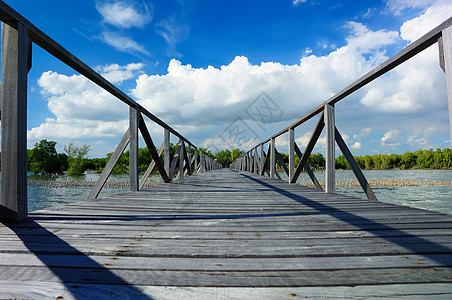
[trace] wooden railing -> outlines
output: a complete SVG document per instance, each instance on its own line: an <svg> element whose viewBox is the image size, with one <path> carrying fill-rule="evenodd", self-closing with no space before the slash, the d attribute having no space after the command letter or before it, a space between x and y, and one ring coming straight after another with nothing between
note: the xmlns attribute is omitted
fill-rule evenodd
<svg viewBox="0 0 452 300"><path fill-rule="evenodd" d="M207 171L222 167L219 163L201 151L199 152L196 146L174 129L147 110L72 54L18 13L2 1L0 1L0 19L2 23L1 40L2 53L1 62L1 166L2 169L0 217L12 220L22 220L28 217L27 192L27 79L32 59L32 43L34 43L126 104L130 107L129 127L88 198L96 198L107 180L119 158L129 144L129 158L130 190L138 191L155 167L165 182L170 182L173 178L177 169L179 169L178 179L183 179L184 175ZM139 130L154 160L139 183L138 152ZM162 147L157 150L145 123L145 117L164 129L164 141ZM179 138L175 155L170 163L170 133ZM195 149L193 157L191 157L191 148ZM160 157L164 152L164 162Z"/></svg>
<svg viewBox="0 0 452 300"><path fill-rule="evenodd" d="M300 119L261 143L255 146L229 166L234 169L252 172L262 175L266 174L273 178L277 177L281 179L275 168L276 159L284 169L291 183L296 183L303 169L306 171L316 188L322 190L322 188L307 162L310 155L324 128L326 129L325 193L331 193L335 192L335 142L348 162L352 170L369 200L377 200L375 195L338 130L335 125L335 104L351 94L419 53L437 42L439 47L440 66L446 75L451 136L452 136L452 17L451 17L392 57L363 76L330 98ZM318 115L320 115L319 119L305 150L302 154L294 141L294 129ZM275 139L288 132L289 160L287 167L275 146ZM295 168L295 153L300 158L299 163ZM263 150L268 142L267 153Z"/></svg>

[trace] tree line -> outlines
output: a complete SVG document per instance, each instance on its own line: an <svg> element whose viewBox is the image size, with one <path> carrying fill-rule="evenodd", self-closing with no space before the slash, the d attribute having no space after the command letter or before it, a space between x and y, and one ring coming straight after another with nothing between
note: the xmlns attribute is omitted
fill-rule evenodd
<svg viewBox="0 0 452 300"><path fill-rule="evenodd" d="M419 150L413 152L407 151L403 154L380 154L360 156L353 156L360 168L368 170L373 169L385 170L386 169L452 169L452 148L437 149ZM307 162L313 169L320 169L325 167L325 157L320 153L315 154L311 154ZM217 153L213 156L226 167L232 162L231 151L225 150ZM335 165L336 169L351 169L344 155L340 155L335 160ZM287 167L289 160L288 154L279 152ZM295 165L298 165L300 158L295 155ZM244 152L237 150L240 155L235 157L242 156ZM282 167L277 159L277 166Z"/></svg>
<svg viewBox="0 0 452 300"><path fill-rule="evenodd" d="M87 170L91 170L98 173L102 172L113 153L109 153L103 158L85 158L91 149L90 145L76 146L72 143L64 146L64 153L57 153L55 146L57 142L45 140L36 143L34 148L27 151L27 165L28 171L38 174L45 175L61 174L65 172L69 175L81 175ZM412 152L407 151L403 154L380 154L360 156L353 156L361 169L452 169L452 148L437 149L419 150ZM226 167L245 153L239 149L229 150L223 150L213 154L211 151L205 148L198 148L198 156L201 151L214 158L225 167ZM153 161L152 157L148 148L140 148L138 153L139 171L144 172ZM115 174L129 173L129 152L127 149L121 156L113 171ZM325 167L325 157L320 153L315 154L311 154L308 160L308 164L314 169L320 169ZM335 161L336 169L351 169L344 156L340 154ZM175 154L177 145L170 143L170 160ZM288 155L284 153L280 153L285 164L288 165ZM295 156L295 165L299 164L299 157ZM191 148L192 158L196 150ZM281 169L282 167L277 159L277 164Z"/></svg>

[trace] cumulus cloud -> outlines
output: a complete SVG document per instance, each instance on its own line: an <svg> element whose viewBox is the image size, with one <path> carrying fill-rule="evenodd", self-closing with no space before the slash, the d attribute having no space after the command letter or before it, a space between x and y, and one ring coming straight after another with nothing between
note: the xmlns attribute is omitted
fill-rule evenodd
<svg viewBox="0 0 452 300"><path fill-rule="evenodd" d="M387 147L396 147L401 145L400 140L400 130L394 129L396 130L391 130L385 133L383 137L381 139L381 145Z"/></svg>
<svg viewBox="0 0 452 300"><path fill-rule="evenodd" d="M105 23L121 28L133 28L131 27L143 28L150 22L152 21L152 14L149 6L145 3L141 6L134 4L129 1L110 1L108 2L97 2L96 8L102 16Z"/></svg>
<svg viewBox="0 0 452 300"><path fill-rule="evenodd" d="M363 24L349 21L345 26L350 32L345 45L324 56L317 56L308 51L301 54L300 64L286 65L276 62L250 63L246 56L237 56L228 64L218 67L196 68L189 64L183 64L175 58L170 61L166 75L151 75L142 73L142 64L100 66L97 70L110 80L119 83L137 76L136 85L131 91L132 96L150 111L185 134L190 125L190 132L199 136L206 126L217 129L216 136L239 115L249 122L253 121L243 112L263 91L285 112L272 122L289 122L302 116L386 59L385 47L400 44L401 38L407 44L427 30L426 25L433 27L440 24L444 15L439 11L448 5L439 7L434 5L418 18L405 22L400 32L384 30L371 30ZM83 128L102 137L125 131L127 112L118 101L79 75L68 76L49 71L42 74L39 84L48 102L49 109L56 117L31 130L29 134L36 138L45 132L69 130L74 138L86 133ZM354 96L367 110L401 114L445 108L445 89L437 89L441 85L445 86L444 76L437 63L437 50L432 47L373 83ZM126 38L107 32L104 39L122 51L148 53L143 47ZM161 34L170 45L176 45L184 35L178 35L169 22L160 24ZM380 140L381 145L393 147L400 145L400 130L390 130ZM369 136L372 128L365 128L355 135L351 148L358 150L362 143L358 139ZM258 142L256 137L233 141L236 148L249 149L252 143ZM219 138L206 140L205 145L227 145L230 141ZM312 133L307 133L297 138L298 145L305 147ZM425 135L412 134L411 143L421 143ZM97 120L105 121L105 128L95 124ZM278 145L285 146L286 139L277 140ZM321 138L317 144L322 148L325 138ZM77 126L69 126L65 120L71 120Z"/></svg>
<svg viewBox="0 0 452 300"><path fill-rule="evenodd" d="M123 135L128 125L128 110L126 105L81 75L66 76L52 71L48 71L43 73L39 79L38 84L45 99L49 110L55 117L47 118L45 122L28 131L28 138L31 144L41 139L52 139L58 141L112 139L116 140ZM130 78L131 74L141 69L142 64L131 64L124 66L114 65L98 67L103 74L117 83Z"/></svg>
<svg viewBox="0 0 452 300"><path fill-rule="evenodd" d="M300 64L292 65L285 65L274 62L264 62L258 65L251 64L246 56L238 56L229 64L217 68L210 66L206 68L195 68L188 64L184 65L174 58L170 61L167 74L163 75L141 75L137 81L137 86L132 92L133 96L139 100L142 105L158 114L170 117L172 121L181 120L198 123L225 122L230 121L241 113L258 95L264 91L282 108L291 107L290 111L284 111L283 120L279 119L274 121L292 120L299 117L306 111L319 104L383 60L383 47L397 40L398 36L396 32L384 31L372 32L364 25L353 22L348 25L352 32L347 39L348 45L338 49L325 56L318 56L312 55L301 58ZM368 52L373 54L366 58Z"/></svg>
<svg viewBox="0 0 452 300"><path fill-rule="evenodd" d="M362 147L362 143L360 142L355 142L351 147L351 149L356 150L360 150Z"/></svg>
<svg viewBox="0 0 452 300"><path fill-rule="evenodd" d="M356 139L364 138L369 136L372 131L372 128L362 128L360 132L357 134L353 135L353 138Z"/></svg>
<svg viewBox="0 0 452 300"><path fill-rule="evenodd" d="M105 78L109 81L113 83L120 83L131 78L135 77L137 72L140 72L144 65L141 63L130 63L130 64L123 66L117 64L113 64L102 66L98 66L95 70L99 72Z"/></svg>
<svg viewBox="0 0 452 300"><path fill-rule="evenodd" d="M438 66L438 51L437 46L433 46L398 67L384 77L377 80L366 88L366 93L360 102L372 109L389 113L399 113L404 114L418 112L428 108L442 108L444 105L444 100L446 96L445 89L438 89L438 86L445 86L444 74ZM428 8L425 13L418 17L405 22L401 27L400 35L402 39L408 42L412 42L448 18L452 9L452 3L447 3L441 1Z"/></svg>

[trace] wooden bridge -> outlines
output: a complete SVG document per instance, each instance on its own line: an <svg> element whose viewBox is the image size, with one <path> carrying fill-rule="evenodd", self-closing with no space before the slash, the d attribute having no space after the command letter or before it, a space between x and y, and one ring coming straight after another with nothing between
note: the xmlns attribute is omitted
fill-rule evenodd
<svg viewBox="0 0 452 300"><path fill-rule="evenodd" d="M191 176L182 181L163 184L142 190L31 213L28 219L19 223L5 223L0 229L0 298L53 299L99 299L103 298L160 299L190 298L195 299L268 298L283 299L295 296L302 298L330 297L341 298L401 297L426 299L452 297L452 217L438 213L322 192L247 172L220 169Z"/></svg>
<svg viewBox="0 0 452 300"><path fill-rule="evenodd" d="M1 165L2 169L0 217L0 299L91 299L95 298L132 299L216 298L220 299L243 298L330 297L341 298L452 298L452 217L439 213L382 203L378 201L335 125L334 104L437 42L440 52L440 65L446 74L450 117L452 121L452 17L373 70L366 74L293 124L253 148L226 169L178 132L136 102L0 0L0 18L2 22L1 99ZM28 213L27 202L26 153L27 74L31 66L33 42L105 90L130 107L129 127L86 201L57 208ZM335 142L347 159L369 200L334 194L334 174ZM130 156L130 192L103 198L98 197L117 161L128 145ZM324 127L327 139L325 192L306 161ZM294 141L294 129L317 115L321 115L310 141L303 154ZM275 166L282 159L275 146L275 138L287 133L289 141L289 165L282 163L290 182L279 181ZM154 160L140 182L138 175L138 157L139 131ZM158 149L147 128L146 121L162 127L163 145ZM149 188L143 188L146 178L156 168L165 183ZM303 169L307 172L317 189L305 188L295 184ZM176 153L171 157L169 147L171 137L178 139ZM295 165L295 155L300 156L300 164Z"/></svg>

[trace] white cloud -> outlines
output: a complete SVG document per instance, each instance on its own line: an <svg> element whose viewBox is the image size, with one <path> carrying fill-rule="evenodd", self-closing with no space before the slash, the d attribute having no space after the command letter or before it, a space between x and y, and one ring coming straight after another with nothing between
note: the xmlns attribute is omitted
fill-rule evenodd
<svg viewBox="0 0 452 300"><path fill-rule="evenodd" d="M437 1L434 5L430 6L423 14L418 17L414 18L403 23L400 30L402 38L407 41L412 42L419 38L423 35L437 26L441 23L446 20L451 16L452 6L452 1Z"/></svg>
<svg viewBox="0 0 452 300"><path fill-rule="evenodd" d="M400 131L396 129L395 130L391 130L385 133L383 137L381 139L381 145L387 147L396 147L401 145L400 140Z"/></svg>
<svg viewBox="0 0 452 300"><path fill-rule="evenodd" d="M354 22L348 24L353 32L347 40L349 44L336 50L325 56L314 56L302 57L298 65L285 65L275 62L269 62L254 65L249 62L247 57L237 56L230 64L215 68L211 66L204 68L195 68L188 64L184 65L176 59L171 60L168 67L168 73L164 75L141 75L137 81L137 86L132 92L133 96L144 106L150 110L162 116L168 116L171 122L177 121L198 123L229 122L238 116L264 90L283 109L290 107L290 110L283 111L285 120L292 120L299 117L305 112L324 101L380 62L384 56L381 49L397 39L398 33L383 31L372 32L363 25ZM364 45L368 40L370 45ZM367 53L373 53L368 57Z"/></svg>
<svg viewBox="0 0 452 300"><path fill-rule="evenodd" d="M81 140L88 141L109 139L118 140L124 133L128 126L128 110L126 105L81 75L66 76L52 71L47 71L42 74L38 81L41 91L47 102L48 109L56 117L46 119L46 121L38 126L28 130L28 137L30 145L41 139L50 139L66 143L72 140ZM126 72L120 76L118 72L114 77L120 81L125 80L128 72L139 71L140 65L130 64L126 66L111 65L100 68L108 74L122 70Z"/></svg>
<svg viewBox="0 0 452 300"><path fill-rule="evenodd" d="M355 142L351 147L351 149L356 150L360 150L362 147L362 143L360 142Z"/></svg>
<svg viewBox="0 0 452 300"><path fill-rule="evenodd" d="M115 1L111 2L104 2L96 4L96 8L102 16L105 23L118 27L123 28L130 28L134 27L141 28L145 27L148 23L152 21L152 14L150 10L149 6L144 3L143 2L143 6L134 5L130 3L130 1Z"/></svg>
<svg viewBox="0 0 452 300"><path fill-rule="evenodd" d="M346 24L346 27L352 29L352 35L346 39L348 43L348 47L355 49L364 54L376 52L382 47L393 44L399 40L399 36L398 32L382 30L374 31L369 30L364 24L352 21L351 21Z"/></svg>
<svg viewBox="0 0 452 300"><path fill-rule="evenodd" d="M120 83L124 81L132 78L136 76L136 73L141 71L141 69L145 66L141 63L130 63L130 64L123 66L116 64L112 64L104 66L98 66L95 70L99 72L105 78L109 81L113 83Z"/></svg>
<svg viewBox="0 0 452 300"><path fill-rule="evenodd" d="M353 138L356 139L364 138L369 136L372 131L372 128L362 128L360 132L360 133L354 135Z"/></svg>
<svg viewBox="0 0 452 300"><path fill-rule="evenodd" d="M132 53L141 53L149 56L151 54L147 51L145 47L141 45L129 37L121 34L122 33L108 31L104 31L100 38L106 43L118 50L118 51Z"/></svg>
<svg viewBox="0 0 452 300"><path fill-rule="evenodd" d="M163 37L167 43L169 47L168 51L168 55L172 55L174 56L181 57L182 55L178 52L176 50L177 45L184 40L189 36L189 27L183 24L179 24L174 17L160 21L157 25L156 33Z"/></svg>
<svg viewBox="0 0 452 300"><path fill-rule="evenodd" d="M438 66L438 51L437 46L433 46L396 68L384 77L377 80L366 88L366 93L360 102L374 110L390 113L404 114L434 109L442 109L445 105L446 90L437 87L445 86L445 78L444 74ZM440 1L427 9L425 13L418 17L410 20L404 23L401 28L401 37L406 41L411 42L435 27L450 16L450 11L452 11L452 3L448 3Z"/></svg>
<svg viewBox="0 0 452 300"><path fill-rule="evenodd" d="M438 2L438 0L388 0L387 3L387 7L390 12L395 15L400 15L404 10L411 9L423 9L431 5L436 2Z"/></svg>
<svg viewBox="0 0 452 300"><path fill-rule="evenodd" d="M240 139L240 140L225 139L218 137L216 138L208 138L202 143L201 147L209 149L213 153L214 153L222 149L241 149L248 150L250 149L260 142L258 138L252 138L244 140Z"/></svg>
<svg viewBox="0 0 452 300"><path fill-rule="evenodd" d="M293 6L294 4L295 6L306 2L308 0L293 0L292 2Z"/></svg>

